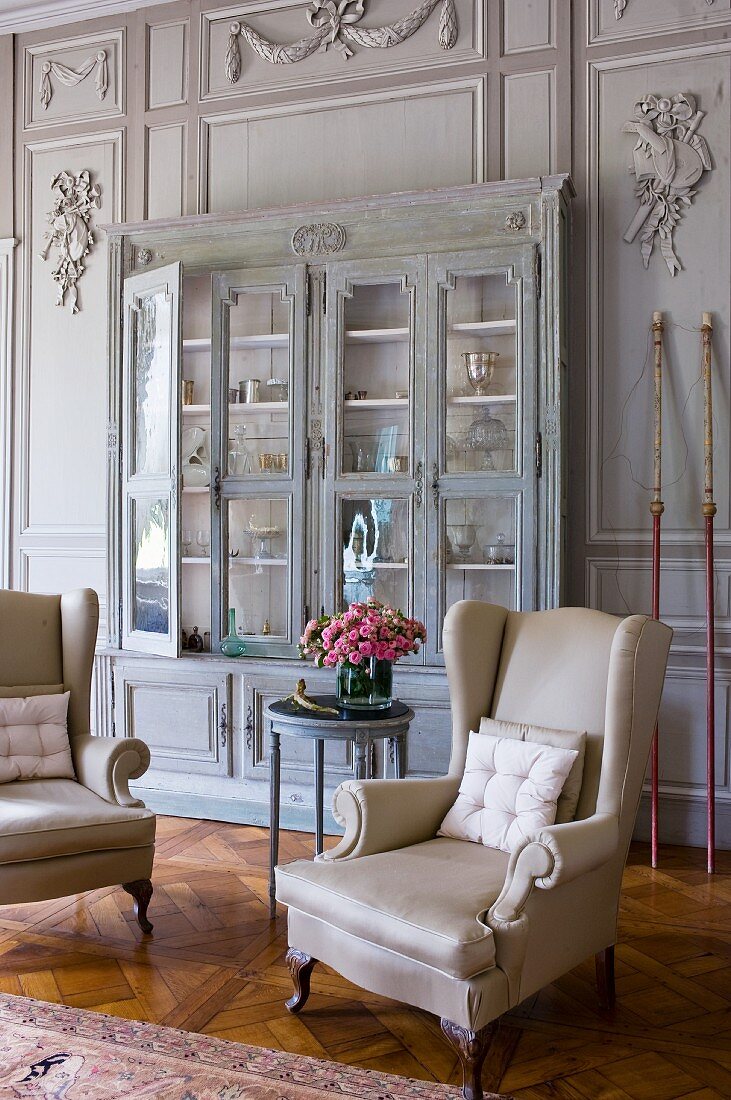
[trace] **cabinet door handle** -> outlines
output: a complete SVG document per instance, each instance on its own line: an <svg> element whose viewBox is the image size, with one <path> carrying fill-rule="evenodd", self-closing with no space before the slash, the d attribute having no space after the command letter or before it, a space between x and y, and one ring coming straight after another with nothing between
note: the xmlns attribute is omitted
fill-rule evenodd
<svg viewBox="0 0 731 1100"><path fill-rule="evenodd" d="M417 464L415 474L415 504L417 508L421 508L423 501L423 488L424 484L423 469L423 462L419 461Z"/></svg>
<svg viewBox="0 0 731 1100"><path fill-rule="evenodd" d="M214 500L216 508L220 510L221 498L221 479L220 468L215 466L214 489Z"/></svg>
<svg viewBox="0 0 731 1100"><path fill-rule="evenodd" d="M433 498L434 506L438 508L440 495L439 472L438 462L433 462L432 476L433 478L431 488Z"/></svg>
<svg viewBox="0 0 731 1100"><path fill-rule="evenodd" d="M224 702L221 707L220 721L219 726L220 741L222 748L227 745L228 734L227 713L227 706Z"/></svg>

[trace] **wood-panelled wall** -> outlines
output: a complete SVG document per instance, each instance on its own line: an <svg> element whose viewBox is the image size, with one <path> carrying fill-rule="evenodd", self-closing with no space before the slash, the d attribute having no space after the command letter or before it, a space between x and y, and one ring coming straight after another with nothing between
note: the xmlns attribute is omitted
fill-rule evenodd
<svg viewBox="0 0 731 1100"><path fill-rule="evenodd" d="M57 171L90 169L103 190L95 223L250 207L571 170L579 189L572 269L574 336L571 375L570 568L573 600L619 613L649 609L651 406L648 331L653 309L667 312L665 568L662 611L677 631L661 722L664 836L702 844L704 731L702 537L700 518L702 430L698 327L704 308L715 313L718 540L718 772L720 833L730 842L731 520L729 473L729 100L731 93L731 0L628 0L620 16L612 0L455 0L460 33L452 51L438 46L438 7L412 38L388 50L357 47L347 62L333 46L295 65L271 65L242 42L242 74L234 86L226 78L224 60L231 20L243 18L265 36L286 44L309 34L306 0L249 0L223 8L190 0L0 38L0 163L15 163L15 185L0 188L0 237L16 239L11 412L0 385L0 443L12 433L12 523L0 528L0 564L14 587L51 591L88 583L104 594L104 504L106 347L106 261L100 232L79 285L81 312L56 307L50 263L39 258L50 202L49 180ZM658 253L644 270L638 246L621 239L636 207L629 168L634 138L620 131L641 95L694 94L713 161L675 235L683 270L673 279ZM78 69L101 49L106 55L108 90L100 100L93 73L73 88L52 76L52 98L45 108L40 93L41 66L50 60ZM379 26L413 11L417 0L368 0L363 25ZM0 318L13 285L0 271ZM0 366L7 384L11 364L0 340Z"/></svg>

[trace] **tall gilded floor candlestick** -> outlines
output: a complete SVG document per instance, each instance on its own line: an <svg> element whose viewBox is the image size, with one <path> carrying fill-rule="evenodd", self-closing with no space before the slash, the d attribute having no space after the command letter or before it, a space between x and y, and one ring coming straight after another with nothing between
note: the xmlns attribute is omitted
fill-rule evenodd
<svg viewBox="0 0 731 1100"><path fill-rule="evenodd" d="M664 504L662 500L662 341L664 326L661 312L654 312L652 325L654 352L654 431L653 454L653 495L650 506L653 523L652 554L652 617L659 620L660 580L661 517L664 511ZM658 726L656 723L653 737L651 755L651 859L653 868L658 867L659 843L659 741Z"/></svg>
<svg viewBox="0 0 731 1100"><path fill-rule="evenodd" d="M714 519L717 509L713 497L713 416L712 393L712 318L710 313L703 313L702 329L704 404L704 492L702 506L705 528L706 580L707 701L707 869L710 874L715 873L715 632L714 609L714 550L713 541Z"/></svg>

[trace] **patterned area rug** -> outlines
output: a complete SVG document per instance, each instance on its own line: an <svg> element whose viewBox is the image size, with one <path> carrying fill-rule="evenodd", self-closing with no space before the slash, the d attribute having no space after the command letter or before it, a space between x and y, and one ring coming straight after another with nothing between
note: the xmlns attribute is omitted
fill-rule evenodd
<svg viewBox="0 0 731 1100"><path fill-rule="evenodd" d="M455 1087L426 1083L274 1051L246 1046L205 1036L13 996L0 994L0 1097L57 1100L119 1100L126 1097L177 1100L321 1100L325 1093L347 1100L453 1100L461 1094Z"/></svg>

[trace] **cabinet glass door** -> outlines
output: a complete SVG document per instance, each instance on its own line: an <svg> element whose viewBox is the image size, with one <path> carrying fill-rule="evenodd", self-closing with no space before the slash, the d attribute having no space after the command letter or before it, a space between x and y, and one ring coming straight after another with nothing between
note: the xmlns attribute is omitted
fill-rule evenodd
<svg viewBox="0 0 731 1100"><path fill-rule="evenodd" d="M447 609L460 599L479 599L517 609L534 607L536 535L533 523L536 488L536 323L534 299L535 255L532 245L520 248L430 258L430 315L437 321L428 345L437 367L428 383L435 430L430 437L429 463L434 507L430 523L431 614L430 645L435 656L441 653L441 625Z"/></svg>
<svg viewBox="0 0 731 1100"><path fill-rule="evenodd" d="M167 655L178 655L179 640L178 498L177 473L179 466L180 310L182 267L177 263L126 279L124 289L123 394L124 439L122 479L123 599L122 643L124 648Z"/></svg>
<svg viewBox="0 0 731 1100"><path fill-rule="evenodd" d="M325 430L327 453L324 502L325 590L335 609L372 597L420 617L423 611L422 553L415 553L415 546L423 547L423 529L425 297L425 262L417 258L373 263L332 263L326 271L326 405Z"/></svg>
<svg viewBox="0 0 731 1100"><path fill-rule="evenodd" d="M218 564L214 592L218 605L213 643L215 649L228 629L229 610L235 610L238 634L245 640L247 654L291 655L295 651L304 621L303 590L304 577L305 447L305 266L230 273L214 281L214 344L219 363L217 393L214 399L214 437L220 441L213 474L217 479L221 523L214 526L212 556Z"/></svg>

